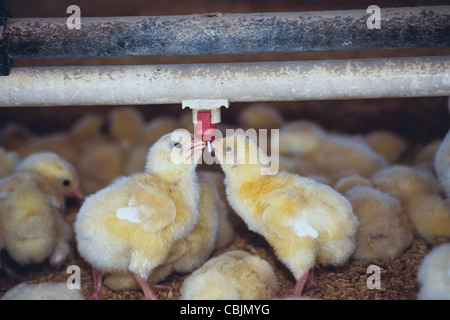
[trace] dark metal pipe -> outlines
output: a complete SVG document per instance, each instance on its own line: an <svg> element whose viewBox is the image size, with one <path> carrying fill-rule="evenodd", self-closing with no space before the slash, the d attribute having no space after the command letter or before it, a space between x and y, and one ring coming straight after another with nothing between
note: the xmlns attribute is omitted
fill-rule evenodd
<svg viewBox="0 0 450 320"><path fill-rule="evenodd" d="M329 11L286 13L221 14L223 13L181 16L135 17L111 17L105 18L81 17L81 29L69 29L66 24L68 18L25 18L9 19L7 25L9 41L8 53L11 58L89 57L150 56L163 56L223 54L268 53L339 50L360 50L427 47L450 47L450 6L431 6L427 7L397 8L381 8L381 16L380 29L369 29L366 22L371 15L364 10Z"/></svg>

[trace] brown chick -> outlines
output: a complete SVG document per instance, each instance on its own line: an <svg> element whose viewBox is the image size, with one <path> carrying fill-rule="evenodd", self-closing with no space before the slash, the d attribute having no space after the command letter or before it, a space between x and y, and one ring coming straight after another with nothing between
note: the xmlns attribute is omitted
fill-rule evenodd
<svg viewBox="0 0 450 320"><path fill-rule="evenodd" d="M358 223L348 200L332 188L308 178L284 172L270 172L262 163L266 163L267 159L263 161L253 161L259 153L261 157L266 157L254 143L243 135L236 135L216 140L212 144L217 158L226 176L225 180L227 195L230 204L235 211L246 223L249 229L263 236L274 249L277 256L291 271L297 281L293 295L300 296L306 283L310 278L311 272L316 263L338 265L346 262L355 248L355 235Z"/></svg>
<svg viewBox="0 0 450 320"><path fill-rule="evenodd" d="M355 214L359 222L358 230L356 234L356 246L352 256L353 259L370 261L377 260L389 260L395 258L407 248L410 246L413 240L413 233L412 228L400 203L396 198L388 194L367 186L355 186L345 192L345 196L350 200Z"/></svg>
<svg viewBox="0 0 450 320"><path fill-rule="evenodd" d="M215 243L217 231L217 222L219 198L214 184L208 179L199 175L200 196L198 206L199 216L194 228L184 237L174 243L165 261L153 270L148 279L149 285L155 285L161 281L165 280L169 275L175 272L182 274L189 273L200 267L208 259L215 248ZM138 289L139 285L135 278L130 272L124 273L118 273L107 276L104 281L105 285L113 290Z"/></svg>
<svg viewBox="0 0 450 320"><path fill-rule="evenodd" d="M46 152L34 154L26 158L18 165L16 173L0 181L0 232L3 245L12 259L21 265L40 263L49 258L51 266L55 269L60 269L70 251L69 241L70 237L70 229L64 219L65 207L64 196L83 198L76 173L72 165L53 153Z"/></svg>
<svg viewBox="0 0 450 320"><path fill-rule="evenodd" d="M241 250L233 250L211 259L200 268L193 272L184 282L181 289L181 300L265 300L273 298L280 289L275 273L271 265L265 260Z"/></svg>
<svg viewBox="0 0 450 320"><path fill-rule="evenodd" d="M365 143L359 140L340 135L329 133L315 123L308 121L301 120L289 123L283 126L280 132L280 139L279 143L281 156L290 157L301 163L301 175L309 175L323 176L332 179L332 183L336 182L339 178L352 174L356 174L366 177L370 177L376 172L387 165L387 161L379 154L375 152Z"/></svg>
<svg viewBox="0 0 450 320"><path fill-rule="evenodd" d="M102 277L104 272L119 273L132 272L143 291L145 299L157 299L147 281L153 270L166 261L173 244L187 235L193 229L198 218L199 189L195 169L205 143L197 140L184 129L161 137L149 150L145 172L119 178L107 187L86 198L78 213L75 225L78 252L93 268L94 292L91 298L102 299Z"/></svg>

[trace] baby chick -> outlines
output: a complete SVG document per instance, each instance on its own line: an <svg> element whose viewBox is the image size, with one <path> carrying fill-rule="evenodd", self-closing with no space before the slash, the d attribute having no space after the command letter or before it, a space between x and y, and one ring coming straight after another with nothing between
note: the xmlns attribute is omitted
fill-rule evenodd
<svg viewBox="0 0 450 320"><path fill-rule="evenodd" d="M420 287L417 297L420 300L450 300L450 243L444 244L437 246L425 256L419 268L417 277Z"/></svg>
<svg viewBox="0 0 450 320"><path fill-rule="evenodd" d="M24 159L17 167L17 172L0 181L0 225L3 245L13 260L22 265L41 262L50 257L50 263L55 270L60 268L70 251L69 241L70 235L70 229L64 219L65 201L64 196L73 197L71 196L82 197L76 173L72 165L53 153L46 152L34 154Z"/></svg>
<svg viewBox="0 0 450 320"><path fill-rule="evenodd" d="M8 152L2 148L0 146L0 178L6 177L7 176L12 173L15 169L20 160L20 157L18 153L14 152Z"/></svg>
<svg viewBox="0 0 450 320"><path fill-rule="evenodd" d="M417 235L425 239L432 239L436 237L443 237L450 238L450 199L443 199L440 195L436 194L421 193L413 196L404 201L404 207L408 217L412 224Z"/></svg>
<svg viewBox="0 0 450 320"><path fill-rule="evenodd" d="M433 174L426 169L403 165L398 164L389 166L380 170L373 175L371 179L376 188L382 191L387 192L396 197L403 203L411 197L417 194L424 193L440 194L439 186L437 181Z"/></svg>
<svg viewBox="0 0 450 320"><path fill-rule="evenodd" d="M345 195L346 192L354 187L358 186L362 186L373 187L373 185L370 179L356 175L349 175L351 176L344 177L338 180L335 185L334 188L340 193L344 195Z"/></svg>
<svg viewBox="0 0 450 320"><path fill-rule="evenodd" d="M255 103L247 107L241 112L239 114L238 118L240 126L245 129L252 128L257 130L262 129L280 129L284 122L283 118L279 112L273 107L267 104L263 103Z"/></svg>
<svg viewBox="0 0 450 320"><path fill-rule="evenodd" d="M213 141L213 146L217 158L226 176L225 182L228 200L234 210L247 224L249 229L263 236L274 249L279 259L290 269L297 281L293 295L300 296L312 270L316 263L337 265L346 262L355 248L355 235L358 224L350 203L346 198L330 187L308 178L284 172L272 173L261 163L267 163L266 160L259 162L254 160L259 151L260 159L266 157L254 143L242 135L235 135Z"/></svg>
<svg viewBox="0 0 450 320"><path fill-rule="evenodd" d="M223 173L214 171L198 171L198 176L212 182L216 194L215 195L217 198L217 221L218 219L217 234L215 244L215 249L218 250L225 248L233 242L236 236L235 226L233 224L233 217L237 217L242 224L243 222L237 215L230 211L226 197L225 187L224 182L224 177Z"/></svg>
<svg viewBox="0 0 450 320"><path fill-rule="evenodd" d="M109 114L109 126L110 136L122 146L126 146L135 145L138 141L142 134L143 127L144 121L142 114L136 109L131 107L122 107L112 110Z"/></svg>
<svg viewBox="0 0 450 320"><path fill-rule="evenodd" d="M279 148L281 156L288 156L300 162L302 170L298 173L302 175L309 175L324 176L333 180L333 182L346 175L355 174L366 177L370 177L376 172L387 165L387 161L379 154L375 152L365 143L359 140L344 136L329 133L315 123L308 121L301 120L284 125L280 132Z"/></svg>
<svg viewBox="0 0 450 320"><path fill-rule="evenodd" d="M253 255L241 250L233 250L211 259L200 268L193 272L184 282L181 289L181 299L186 300L261 300L270 299L276 295L279 290L279 285L273 269L268 262L255 255Z"/></svg>
<svg viewBox="0 0 450 320"><path fill-rule="evenodd" d="M434 161L435 171L440 185L442 189L448 198L450 198L450 130L449 130L436 152Z"/></svg>
<svg viewBox="0 0 450 320"><path fill-rule="evenodd" d="M184 237L174 243L164 263L155 268L148 279L149 285L154 285L168 277L171 273L176 272L183 274L191 272L198 268L209 258L215 247L215 243L217 230L217 219L219 199L213 183L208 179L199 175L200 196L198 206L199 216L194 228ZM133 275L129 273L123 274L113 274L105 278L104 284L113 290L134 289L138 289L139 285L136 281Z"/></svg>
<svg viewBox="0 0 450 320"><path fill-rule="evenodd" d="M92 298L102 299L102 278L103 272L133 273L143 291L145 299L157 299L147 280L153 270L166 260L174 243L187 235L194 227L198 217L199 188L195 171L204 143L197 140L187 131L178 130L162 137L149 149L145 172L118 178L109 186L86 198L80 209L75 222L75 228L78 251L83 258L93 266L94 290Z"/></svg>
<svg viewBox="0 0 450 320"><path fill-rule="evenodd" d="M351 258L358 260L364 260L368 261L379 260L388 260L396 257L412 244L413 238L413 233L412 228L400 203L396 198L388 194L367 186L355 186L347 191L345 195L351 202L354 212L358 219L359 223L358 230L356 234L356 246Z"/></svg>
<svg viewBox="0 0 450 320"><path fill-rule="evenodd" d="M381 130L369 133L369 134L363 138L370 148L385 158L389 164L396 163L400 158L402 154L406 151L407 145L406 141L401 137L393 133L388 131Z"/></svg>
<svg viewBox="0 0 450 320"><path fill-rule="evenodd" d="M34 284L29 284L24 282L19 284L7 291L1 299L2 300L86 300L80 289L68 289L66 282L45 282Z"/></svg>

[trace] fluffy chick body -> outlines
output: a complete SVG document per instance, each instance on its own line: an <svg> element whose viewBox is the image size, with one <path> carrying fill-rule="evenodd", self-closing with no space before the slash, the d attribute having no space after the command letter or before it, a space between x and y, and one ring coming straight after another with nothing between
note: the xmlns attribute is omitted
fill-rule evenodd
<svg viewBox="0 0 450 320"><path fill-rule="evenodd" d="M195 169L199 156L198 152L194 157L197 146L187 150L177 141L172 141L172 134L167 134L151 147L147 158L146 172L116 179L111 185L88 197L80 208L75 224L78 251L82 257L96 269L102 272L122 273L131 272L136 276L138 281L146 281L152 271L166 260L173 244L187 235L193 228L198 218L199 191ZM179 155L185 159L197 159L188 165L174 162L173 155ZM140 282L147 299L154 293L147 292ZM191 142L191 135L187 133L182 136Z"/></svg>
<svg viewBox="0 0 450 320"><path fill-rule="evenodd" d="M21 283L12 288L5 293L1 300L86 300L80 289L69 289L65 282L60 283L54 282L44 282L35 284Z"/></svg>
<svg viewBox="0 0 450 320"><path fill-rule="evenodd" d="M279 290L279 285L273 269L268 262L255 255L253 255L241 250L233 250L211 259L200 268L195 271L185 280L181 289L181 299L186 300L262 300L270 299L275 296Z"/></svg>
<svg viewBox="0 0 450 320"><path fill-rule="evenodd" d="M426 255L420 265L417 278L420 286L419 292L417 296L419 300L450 300L450 245L448 242L447 244L443 244L435 248Z"/></svg>
<svg viewBox="0 0 450 320"><path fill-rule="evenodd" d="M309 121L297 121L285 125L280 132L280 151L281 155L296 159L300 163L298 172L302 175L315 175L328 177L334 181L344 176L351 174L357 174L365 177L369 177L379 170L387 165L387 161L379 154L373 151L367 144L355 139L339 135L335 135L327 132L319 126Z"/></svg>
<svg viewBox="0 0 450 320"><path fill-rule="evenodd" d="M215 243L217 231L217 208L219 199L213 183L207 179L199 176L200 195L198 209L199 214L198 219L193 229L184 237L174 243L165 261L153 270L148 279L148 283L152 285L164 280L173 272L183 273L182 274L191 272L200 267L209 258L215 247ZM112 274L105 279L105 285L114 290L134 289L138 289L139 285L133 276L130 272Z"/></svg>
<svg viewBox="0 0 450 320"><path fill-rule="evenodd" d="M261 165L250 164L248 155L258 149L254 143L246 140L244 136L236 136L237 141L249 148L245 159L239 159L239 153L232 147L234 136L230 136L214 143L214 148L226 176L225 184L229 202L234 209L248 225L249 229L263 236L274 249L278 257L291 271L297 280L303 277L316 263L337 265L346 262L355 248L355 235L358 224L350 203L347 199L332 188L308 178L284 172L279 172L275 174L261 174ZM223 155L227 152L234 153L234 160L230 164Z"/></svg>
<svg viewBox="0 0 450 320"><path fill-rule="evenodd" d="M447 198L450 198L450 130L444 138L436 152L434 160L434 164L435 170L439 183Z"/></svg>
<svg viewBox="0 0 450 320"><path fill-rule="evenodd" d="M45 152L33 154L26 158L18 165L16 173L0 181L0 226L2 238L1 242L15 262L23 265L42 262L50 257L50 263L55 269L59 269L70 251L69 243L71 232L63 216L65 209L65 196L73 196L82 197L78 182L78 178L74 169L69 163L53 153Z"/></svg>
<svg viewBox="0 0 450 320"><path fill-rule="evenodd" d="M359 223L358 230L356 234L356 246L351 258L358 260L364 260L368 261L377 260L388 260L396 257L412 244L413 238L413 233L412 228L400 203L396 198L388 194L367 186L355 186L347 191L345 195L351 202L354 212L358 219Z"/></svg>

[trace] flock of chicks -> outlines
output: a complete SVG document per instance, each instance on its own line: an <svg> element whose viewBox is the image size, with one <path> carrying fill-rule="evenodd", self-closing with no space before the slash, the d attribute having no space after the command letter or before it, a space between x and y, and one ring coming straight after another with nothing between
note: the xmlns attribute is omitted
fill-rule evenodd
<svg viewBox="0 0 450 320"><path fill-rule="evenodd" d="M213 251L224 249L234 241L237 227L244 227L262 236L296 280L291 296L301 298L304 291L315 285L313 268L318 265L342 265L350 259L370 261L394 259L408 248L416 237L431 239L437 237L450 238L450 133L421 150L410 165L398 163L407 147L406 141L393 133L381 131L359 136L333 133L312 122L304 120L286 122L274 108L258 104L249 107L239 114L239 124L244 129L280 129L279 150L280 171L262 175L260 169L267 169L266 162L250 163L249 154L254 151L266 156L253 140L238 134L215 140L212 145L222 171L206 170L199 165L205 144L192 135L191 116L177 120L169 117L160 117L146 123L139 112L132 108L117 108L108 114L108 132L104 133L105 119L99 115L89 114L81 118L68 132L36 137L25 128L15 125L5 128L0 138L0 245L19 266L49 262L53 269L60 269L71 249L69 240L75 238L77 253L91 265L94 284L92 299L103 299L102 284L114 290L142 289L145 299L158 299L155 290L168 289L158 283L175 273L188 275L181 287L181 299L269 299L277 297L280 287L274 270L269 263L260 257L242 250L231 250L212 258ZM425 257L418 274L420 299L450 299L450 244L443 244ZM22 284L5 293L2 299L28 299L51 298L84 299L78 290L69 290L59 283ZM75 216L65 217L66 197L77 197L81 203ZM240 154L237 146L244 146L247 152ZM220 129L232 127L221 123ZM177 132L177 140L173 141L173 132Z"/></svg>

